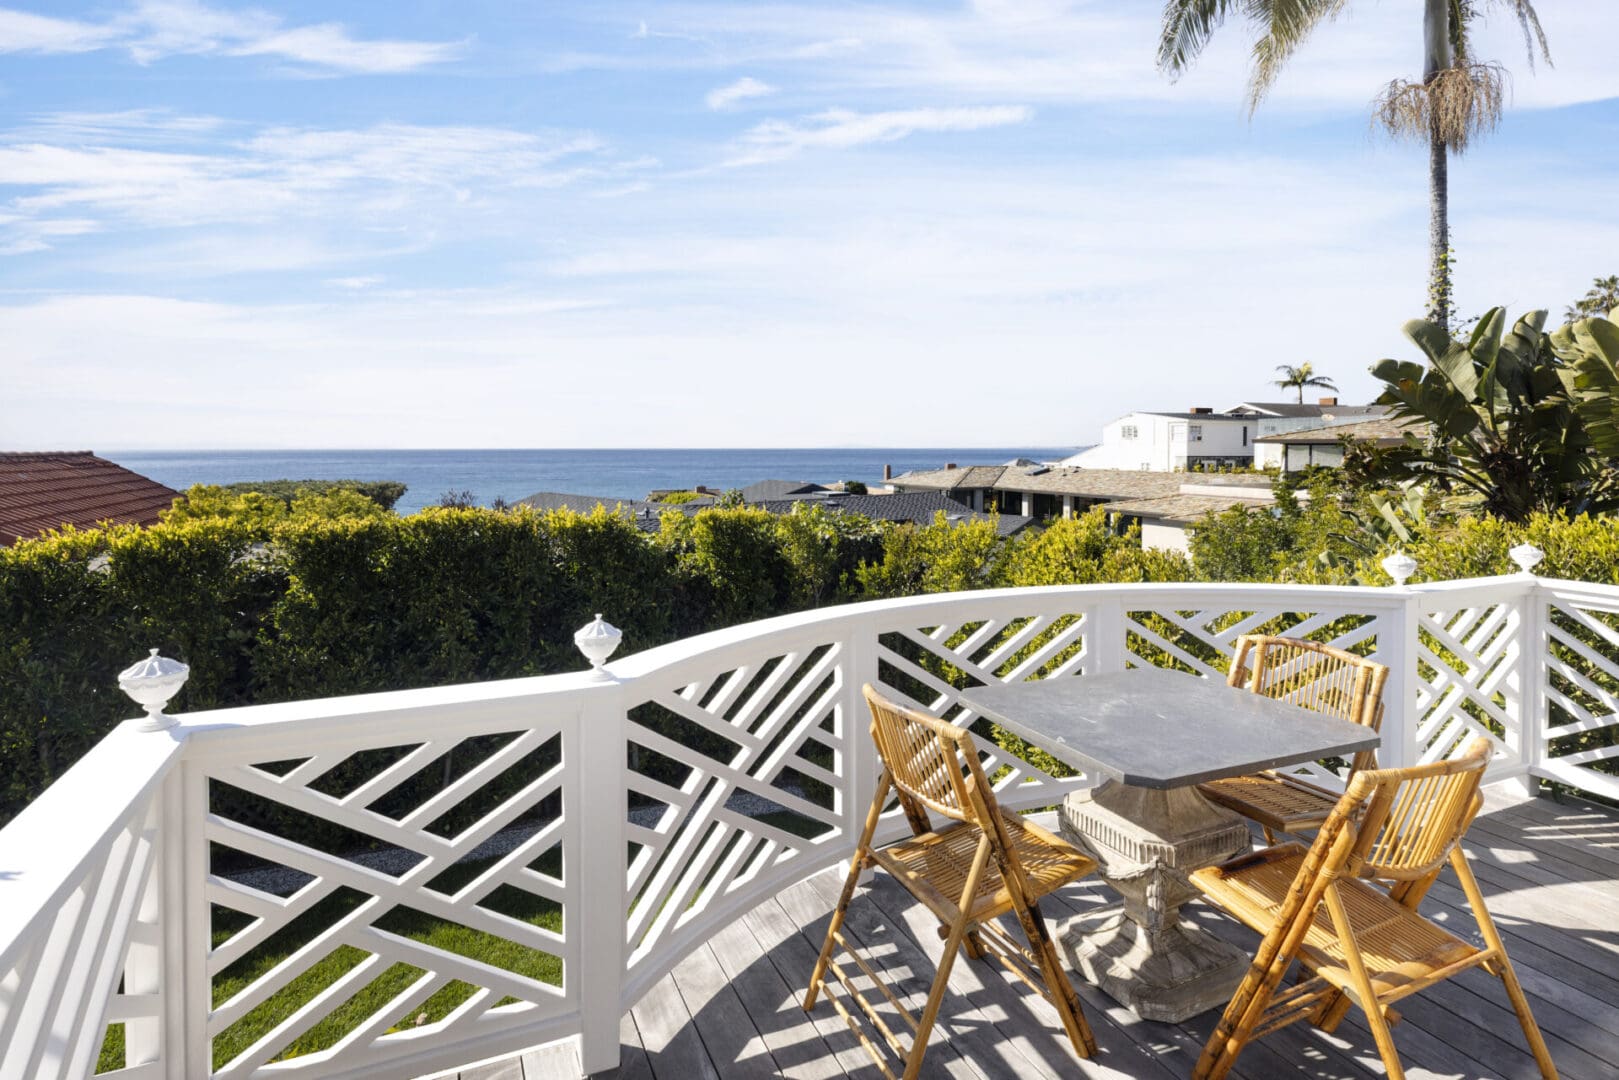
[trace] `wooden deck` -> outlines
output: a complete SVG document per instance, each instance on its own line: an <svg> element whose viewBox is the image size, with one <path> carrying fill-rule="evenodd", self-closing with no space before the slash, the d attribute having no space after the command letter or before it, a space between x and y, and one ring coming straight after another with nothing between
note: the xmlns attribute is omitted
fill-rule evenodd
<svg viewBox="0 0 1619 1080"><path fill-rule="evenodd" d="M1520 800L1495 790L1466 840L1479 879L1563 1077L1597 1079L1619 1076L1619 812L1578 801ZM819 875L760 906L686 959L622 1019L622 1078L661 1080L712 1078L879 1076L842 1021L824 1001L808 1016L798 1005L841 880L839 870ZM996 966L958 961L923 1075L964 1079L1016 1077L1187 1077L1219 1013L1210 1012L1179 1025L1142 1022L1091 985L1076 980L1101 1051L1091 1062L1075 1059L1059 1032L1055 1012ZM1404 1001L1395 1037L1409 1076L1473 1079L1538 1076L1498 981L1477 970ZM942 947L930 916L880 872L852 907L848 930L871 950L917 1012ZM1383 1074L1370 1034L1355 1012L1334 1036L1298 1024L1249 1047L1234 1075L1252 1078L1291 1075L1327 1080ZM573 1046L563 1043L458 1073L460 1080L573 1080L580 1074ZM1460 890L1448 872L1426 900L1423 911L1476 937ZM1108 902L1107 889L1092 878L1044 902L1053 923ZM1256 936L1199 903L1186 911L1250 952Z"/></svg>

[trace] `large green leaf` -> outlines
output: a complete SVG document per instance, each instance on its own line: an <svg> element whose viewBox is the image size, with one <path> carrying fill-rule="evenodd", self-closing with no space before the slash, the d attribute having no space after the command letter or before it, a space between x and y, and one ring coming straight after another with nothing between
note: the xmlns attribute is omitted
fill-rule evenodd
<svg viewBox="0 0 1619 1080"><path fill-rule="evenodd" d="M1577 411L1587 430L1591 445L1598 453L1611 457L1619 456L1619 369L1619 325L1607 319L1585 319L1572 325L1554 337L1554 347L1572 366Z"/></svg>

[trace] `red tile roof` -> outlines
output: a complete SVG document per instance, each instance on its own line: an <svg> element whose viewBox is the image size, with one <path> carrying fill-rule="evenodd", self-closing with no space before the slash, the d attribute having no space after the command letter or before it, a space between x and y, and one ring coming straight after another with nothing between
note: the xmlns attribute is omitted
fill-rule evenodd
<svg viewBox="0 0 1619 1080"><path fill-rule="evenodd" d="M159 511L168 509L179 492L85 451L71 452L0 452L0 545L8 545L66 524L88 528L103 520L147 525L157 523Z"/></svg>

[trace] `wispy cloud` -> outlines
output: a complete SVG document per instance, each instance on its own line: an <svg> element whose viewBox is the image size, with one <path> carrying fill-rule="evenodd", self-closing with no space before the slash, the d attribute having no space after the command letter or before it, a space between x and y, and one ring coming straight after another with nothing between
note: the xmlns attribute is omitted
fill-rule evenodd
<svg viewBox="0 0 1619 1080"><path fill-rule="evenodd" d="M725 0L672 2L659 6L663 35L704 41L703 50L563 50L545 60L548 69L686 70L790 72L796 89L951 94L953 100L994 99L1039 102L1169 102L1182 107L1237 109L1244 95L1251 39L1236 20L1219 33L1191 73L1174 85L1161 75L1154 63L1162 5L1116 0L981 0L917 4L883 0L855 5ZM1364 111L1377 90L1393 77L1420 75L1417 28L1403 4L1362 4L1304 44L1267 104L1267 111ZM1619 97L1608 57L1610 5L1586 3L1543 12L1557 67L1529 74L1514 19L1495 19L1476 29L1478 55L1500 59L1521 74L1514 86L1516 104L1539 107ZM601 5L598 19L620 19L612 5Z"/></svg>
<svg viewBox="0 0 1619 1080"><path fill-rule="evenodd" d="M258 10L227 11L190 0L144 0L99 22L59 18L0 8L0 52L70 53L122 47L139 63L150 64L174 55L267 56L315 70L352 74L382 74L407 72L454 58L466 43L354 38L341 23L325 23L289 26L277 17Z"/></svg>
<svg viewBox="0 0 1619 1080"><path fill-rule="evenodd" d="M775 120L759 124L743 135L740 151L725 163L732 166L751 165L782 160L811 149L846 149L866 144L896 141L917 133L964 132L1024 123L1033 115L1029 107L1019 106L935 107L864 113L835 108L794 122Z"/></svg>
<svg viewBox="0 0 1619 1080"><path fill-rule="evenodd" d="M734 82L711 90L704 98L709 109L718 111L732 108L741 102L770 95L776 92L776 88L753 77L742 77Z"/></svg>
<svg viewBox="0 0 1619 1080"><path fill-rule="evenodd" d="M11 52L72 53L93 51L104 47L120 34L113 26L45 16L0 7L0 53Z"/></svg>
<svg viewBox="0 0 1619 1080"><path fill-rule="evenodd" d="M604 142L590 133L530 132L491 127L384 124L364 129L268 128L231 141L199 140L197 134L217 131L209 120L135 111L110 114L54 114L0 136L0 194L13 193L9 201L0 201L0 244L13 251L35 251L51 245L51 239L126 226L141 228L259 227L319 223L340 232L370 225L426 231L445 212L478 212L486 200L525 189L558 188L595 179L616 187L650 164L645 157L621 161L607 155Z"/></svg>

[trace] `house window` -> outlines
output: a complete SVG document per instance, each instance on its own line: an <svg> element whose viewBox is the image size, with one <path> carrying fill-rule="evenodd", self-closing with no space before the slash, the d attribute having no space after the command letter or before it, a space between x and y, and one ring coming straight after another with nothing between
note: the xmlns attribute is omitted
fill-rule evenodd
<svg viewBox="0 0 1619 1080"><path fill-rule="evenodd" d="M1124 425L1120 428L1121 439L1126 440L1134 440L1138 438L1138 429L1136 425Z"/></svg>
<svg viewBox="0 0 1619 1080"><path fill-rule="evenodd" d="M1202 441L1203 426L1199 424L1191 424L1188 428L1188 441L1193 442L1198 442Z"/></svg>

